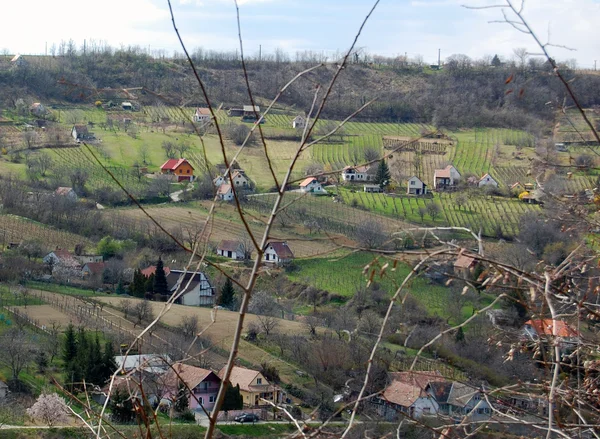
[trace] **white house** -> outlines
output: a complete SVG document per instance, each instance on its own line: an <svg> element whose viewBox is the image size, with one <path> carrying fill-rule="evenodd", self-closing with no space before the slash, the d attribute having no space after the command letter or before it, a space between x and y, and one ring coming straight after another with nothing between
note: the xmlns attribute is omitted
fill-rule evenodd
<svg viewBox="0 0 600 439"><path fill-rule="evenodd" d="M251 185L250 184L250 180L245 174L245 173L242 169L232 171L231 179L233 182L233 184L236 188L249 189ZM216 187L220 187L224 183L229 183L229 177L220 175L214 179L214 183Z"/></svg>
<svg viewBox="0 0 600 439"><path fill-rule="evenodd" d="M342 181L359 181L361 182L374 180L374 175L376 170L372 170L370 166L357 166L356 167L350 166L345 167L342 172Z"/></svg>
<svg viewBox="0 0 600 439"><path fill-rule="evenodd" d="M211 113L209 109L207 108L197 108L193 117L193 121L197 123L205 123L210 121L211 119Z"/></svg>
<svg viewBox="0 0 600 439"><path fill-rule="evenodd" d="M373 402L377 407L377 411L379 415L390 421L403 417L400 413L404 413L411 417L416 418L437 414L439 406L434 397L425 390L430 382L445 381L439 372L393 372L389 374L391 382L385 389L381 396L375 398Z"/></svg>
<svg viewBox="0 0 600 439"><path fill-rule="evenodd" d="M263 260L265 262L277 264L279 265L289 263L294 257L293 253L286 242L276 241L270 241L266 246L264 251Z"/></svg>
<svg viewBox="0 0 600 439"><path fill-rule="evenodd" d="M308 177L300 183L300 191L304 193L325 194L328 192L324 189L319 181L314 177Z"/></svg>
<svg viewBox="0 0 600 439"><path fill-rule="evenodd" d="M91 134L88 129L87 125L74 125L72 129L71 134L74 140L83 140L91 138Z"/></svg>
<svg viewBox="0 0 600 439"><path fill-rule="evenodd" d="M456 417L462 417L467 416L470 421L481 421L492 417L493 409L486 399L481 389L458 382L432 382L428 384L427 393L434 398L438 405L439 413L447 416ZM490 400L494 398L489 397Z"/></svg>
<svg viewBox="0 0 600 439"><path fill-rule="evenodd" d="M498 182L488 173L487 173L481 177L477 184L479 188L480 187L489 186L498 187Z"/></svg>
<svg viewBox="0 0 600 439"><path fill-rule="evenodd" d="M415 176L414 176L407 180L407 194L412 195L423 195L427 194L427 186L422 180Z"/></svg>
<svg viewBox="0 0 600 439"><path fill-rule="evenodd" d="M305 127L306 125L306 120L304 116L300 115L299 115L295 117L292 122L292 127L295 129L301 129Z"/></svg>
<svg viewBox="0 0 600 439"><path fill-rule="evenodd" d="M241 260L245 259L245 254L242 243L240 241L230 240L222 240L217 247L217 254L220 256L229 258L235 260Z"/></svg>
<svg viewBox="0 0 600 439"><path fill-rule="evenodd" d="M58 187L55 191L55 195L68 198L69 199L75 201L79 198L73 189L74 188L68 187Z"/></svg>
<svg viewBox="0 0 600 439"><path fill-rule="evenodd" d="M103 262L103 255L83 254L81 255L73 255L73 258L79 262L80 264L95 263L99 263Z"/></svg>
<svg viewBox="0 0 600 439"><path fill-rule="evenodd" d="M179 296L175 303L190 306L213 306L216 296L214 288L204 273L200 272L185 272L181 270L171 270L167 278L167 282L170 292Z"/></svg>
<svg viewBox="0 0 600 439"><path fill-rule="evenodd" d="M229 201L233 200L234 197L232 188L230 184L222 184L218 187L217 191L217 194L220 200L225 201Z"/></svg>
<svg viewBox="0 0 600 439"><path fill-rule="evenodd" d="M443 189L449 187L455 186L460 179L461 175L456 168L452 165L448 165L443 169L438 169L434 170L434 189Z"/></svg>
<svg viewBox="0 0 600 439"><path fill-rule="evenodd" d="M383 190L379 185L373 184L365 184L363 187L363 191L367 193L379 193L383 192Z"/></svg>
<svg viewBox="0 0 600 439"><path fill-rule="evenodd" d="M51 252L45 256L44 255L43 262L46 264L55 265L63 261L71 259L74 260L74 255L66 250L58 249Z"/></svg>

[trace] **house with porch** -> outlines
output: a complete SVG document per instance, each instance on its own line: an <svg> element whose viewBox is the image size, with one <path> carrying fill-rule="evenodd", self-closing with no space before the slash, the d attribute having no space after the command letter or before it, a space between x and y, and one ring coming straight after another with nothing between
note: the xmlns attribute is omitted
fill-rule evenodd
<svg viewBox="0 0 600 439"><path fill-rule="evenodd" d="M452 165L448 165L443 169L438 169L434 170L434 189L441 190L456 186L460 180L461 175L456 168Z"/></svg>
<svg viewBox="0 0 600 439"><path fill-rule="evenodd" d="M258 371L238 366L234 366L231 372L229 381L234 388L238 384L243 401L244 407L256 407L268 404L260 399L265 399L274 403L281 402L281 389L277 386L269 383L267 379ZM219 371L218 377L223 378L225 371L225 367Z"/></svg>
<svg viewBox="0 0 600 439"><path fill-rule="evenodd" d="M422 196L427 194L427 186L419 177L414 176L407 180L407 194L410 195Z"/></svg>
<svg viewBox="0 0 600 439"><path fill-rule="evenodd" d="M170 159L165 162L160 168L161 174L165 174L174 175L177 179L178 182L183 181L194 181L194 168L186 159L182 158L180 159Z"/></svg>
<svg viewBox="0 0 600 439"><path fill-rule="evenodd" d="M213 306L216 298L215 288L212 285L207 276L202 272L188 272L181 270L171 270L166 277L168 286L170 292L179 296L176 303L188 306Z"/></svg>
<svg viewBox="0 0 600 439"><path fill-rule="evenodd" d="M244 260L246 256L246 252L244 250L243 245L241 241L229 240L222 240L217 247L217 255L231 259L236 260Z"/></svg>
<svg viewBox="0 0 600 439"><path fill-rule="evenodd" d="M263 260L264 262L276 264L281 265L289 263L294 259L294 255L286 241L271 241L267 243L264 251Z"/></svg>
<svg viewBox="0 0 600 439"><path fill-rule="evenodd" d="M299 184L300 190L303 193L322 194L326 194L327 192L322 186L322 184L314 177L308 177Z"/></svg>
<svg viewBox="0 0 600 439"><path fill-rule="evenodd" d="M211 113L209 108L197 108L195 112L193 117L193 121L197 123L206 123L210 122L211 118Z"/></svg>
<svg viewBox="0 0 600 439"><path fill-rule="evenodd" d="M209 370L181 363L175 363L164 376L164 382L167 388L166 399L174 400L177 396L181 382L190 390L189 395L189 409L202 412L202 408L209 412L214 408L221 381L217 374Z"/></svg>

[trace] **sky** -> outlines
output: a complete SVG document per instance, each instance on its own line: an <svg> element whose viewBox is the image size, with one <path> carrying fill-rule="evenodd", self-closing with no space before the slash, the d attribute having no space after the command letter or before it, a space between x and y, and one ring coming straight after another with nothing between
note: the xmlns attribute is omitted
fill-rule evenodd
<svg viewBox="0 0 600 439"><path fill-rule="evenodd" d="M442 60L453 54L465 54L473 58L497 55L507 59L513 58L513 48L525 48L532 53L539 52L531 36L522 34L507 24L488 23L502 18L501 9L470 10L461 5L482 6L501 3L507 0L382 0L366 25L357 45L368 53L392 56L407 54L409 58L421 56L426 63L436 63L439 48ZM3 9L4 22L0 29L0 51L25 54L43 54L55 44L72 39L80 46L93 40L105 42L114 47L139 46L151 51L162 50L170 54L181 49L173 30L166 0L104 0L97 2L86 0L20 0ZM238 0L245 53L256 54L261 46L264 54L279 48L289 53L307 50L334 54L349 47L363 19L372 5L372 0ZM524 15L542 41L577 49L572 51L556 47L549 47L552 56L559 60L575 59L580 68L593 68L595 59L600 64L600 0L526 0ZM234 0L172 0L176 21L188 49L200 47L206 50L231 51L239 48Z"/></svg>

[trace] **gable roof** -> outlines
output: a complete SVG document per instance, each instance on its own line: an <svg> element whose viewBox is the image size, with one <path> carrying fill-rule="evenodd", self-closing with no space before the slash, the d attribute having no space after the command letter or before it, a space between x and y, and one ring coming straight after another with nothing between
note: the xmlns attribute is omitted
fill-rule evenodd
<svg viewBox="0 0 600 439"><path fill-rule="evenodd" d="M429 387L432 392L434 397L439 404L450 404L459 407L464 407L472 399L475 394L479 393L479 389L459 382L430 382Z"/></svg>
<svg viewBox="0 0 600 439"><path fill-rule="evenodd" d="M458 172L453 166L454 165L448 165L443 169L436 169L434 172L436 178L451 178L451 170L453 167L455 171Z"/></svg>
<svg viewBox="0 0 600 439"><path fill-rule="evenodd" d="M147 278L149 277L156 272L156 265L153 265L141 270L141 273ZM164 271L166 276L168 276L170 272L170 268L168 267L164 267Z"/></svg>
<svg viewBox="0 0 600 439"><path fill-rule="evenodd" d="M407 181L411 181L411 180L415 179L420 182L423 186L427 186L420 178L416 176L413 176L409 178L408 177Z"/></svg>
<svg viewBox="0 0 600 439"><path fill-rule="evenodd" d="M489 173L487 173L483 175L479 180L480 183L482 181L487 178L488 176L491 180L496 181Z"/></svg>
<svg viewBox="0 0 600 439"><path fill-rule="evenodd" d="M218 250L227 251L237 252L240 250L241 244L239 241L233 240L222 240L219 244L217 248Z"/></svg>
<svg viewBox="0 0 600 439"><path fill-rule="evenodd" d="M231 191L232 191L232 188L230 184L224 183L218 187L217 192L218 195L225 195Z"/></svg>
<svg viewBox="0 0 600 439"><path fill-rule="evenodd" d="M87 262L82 268L83 271L87 267L90 272L95 275L98 274L102 274L105 266L105 262Z"/></svg>
<svg viewBox="0 0 600 439"><path fill-rule="evenodd" d="M238 177L241 177L247 180L248 178L245 174L243 170L235 170L232 174L231 178L234 179Z"/></svg>
<svg viewBox="0 0 600 439"><path fill-rule="evenodd" d="M289 259L294 258L294 255L289 247L286 242L278 241L269 242L265 248L271 246L277 255L281 259Z"/></svg>
<svg viewBox="0 0 600 439"><path fill-rule="evenodd" d="M200 295L203 296L213 295L214 291L210 282L204 273L200 272L186 272L182 270L171 270L169 274L166 276L168 287L171 292L177 291L177 294L183 295L193 291L196 287L200 286ZM210 294L203 293L207 288L210 289Z"/></svg>
<svg viewBox="0 0 600 439"><path fill-rule="evenodd" d="M536 320L530 320L525 323L525 325L529 325L535 330L538 335L553 335L553 319L538 319ZM579 333L567 323L562 320L554 320L556 327L556 333L558 337L568 338L569 337L578 337Z"/></svg>
<svg viewBox="0 0 600 439"><path fill-rule="evenodd" d="M55 194L58 195L64 196L69 194L72 190L73 192L73 188L69 187L59 187L55 190Z"/></svg>
<svg viewBox="0 0 600 439"><path fill-rule="evenodd" d="M455 262L454 263L454 267L461 268L470 268L471 266L475 261L475 259L471 257L464 255L459 255Z"/></svg>
<svg viewBox="0 0 600 439"><path fill-rule="evenodd" d="M249 105L244 105L243 107L243 111L246 112L252 112L257 111L255 112L260 113L260 107L256 105L255 106Z"/></svg>
<svg viewBox="0 0 600 439"><path fill-rule="evenodd" d="M182 380L189 389L193 389L206 379L213 375L220 382L220 378L210 370L197 367L181 363L175 363L169 371L165 374L165 378L164 380L167 385L173 387L177 387L179 381Z"/></svg>
<svg viewBox="0 0 600 439"><path fill-rule="evenodd" d="M137 355L120 355L114 357L115 362L118 367L122 367L125 372L133 369L138 369L150 372L164 372L168 367L171 362L171 358L166 354L141 354Z"/></svg>
<svg viewBox="0 0 600 439"><path fill-rule="evenodd" d="M180 167L184 163L188 165L193 169L195 168L186 160L187 159L181 158L179 159L170 159L165 162L161 167L160 169L163 170L173 170L173 171Z"/></svg>
<svg viewBox="0 0 600 439"><path fill-rule="evenodd" d="M315 181L317 181L315 177L308 177L299 184L300 187L305 187L309 185Z"/></svg>
<svg viewBox="0 0 600 439"><path fill-rule="evenodd" d="M75 125L74 124L73 129L75 129L78 134L87 134L89 133L87 125Z"/></svg>
<svg viewBox="0 0 600 439"><path fill-rule="evenodd" d="M261 373L258 371L238 366L234 366L231 372L229 381L233 387L239 384L240 390L251 391L251 386L254 379ZM218 375L221 379L224 375L226 367L224 367L219 371ZM265 378L265 383L262 385L268 385L268 382Z"/></svg>
<svg viewBox="0 0 600 439"><path fill-rule="evenodd" d="M199 115L206 115L211 116L211 113L209 108L200 108L200 107L196 109L196 114Z"/></svg>
<svg viewBox="0 0 600 439"><path fill-rule="evenodd" d="M391 372L389 375L392 381L386 388L382 394L382 398L389 402L405 407L409 407L416 402L417 398L429 396L425 390L430 383L435 382L441 382L446 381L439 371L429 372L423 372L409 371L407 372Z"/></svg>
<svg viewBox="0 0 600 439"><path fill-rule="evenodd" d="M73 259L73 255L67 250L62 249L58 249L51 252L52 253L59 259L69 259L69 258Z"/></svg>
<svg viewBox="0 0 600 439"><path fill-rule="evenodd" d="M390 377L394 380L404 382L418 387L424 391L429 383L434 382L441 382L446 381L445 379L439 371L429 371L425 372L419 371L406 371L402 372L393 372L389 373Z"/></svg>

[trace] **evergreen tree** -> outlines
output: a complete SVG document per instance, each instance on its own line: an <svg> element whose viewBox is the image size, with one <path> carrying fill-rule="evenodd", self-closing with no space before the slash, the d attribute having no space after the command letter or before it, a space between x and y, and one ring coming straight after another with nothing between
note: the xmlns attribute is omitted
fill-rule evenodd
<svg viewBox="0 0 600 439"><path fill-rule="evenodd" d="M229 383L228 383L222 406L222 410L226 412L230 410L239 410L243 408L243 398L240 392L239 384L234 387Z"/></svg>
<svg viewBox="0 0 600 439"><path fill-rule="evenodd" d="M458 343L464 343L465 339L464 332L462 328L463 327L459 327L456 333L455 337L455 341Z"/></svg>
<svg viewBox="0 0 600 439"><path fill-rule="evenodd" d="M162 259L159 257L156 268L153 287L153 292L163 295L168 295L169 291L168 290L168 286L166 276Z"/></svg>
<svg viewBox="0 0 600 439"><path fill-rule="evenodd" d="M106 342L102 359L102 365L100 377L103 383L107 381L117 368L117 366L114 360L115 354L114 348L112 342Z"/></svg>
<svg viewBox="0 0 600 439"><path fill-rule="evenodd" d="M379 163L377 171L375 177L375 183L379 185L382 190L389 185L391 177L388 166L383 158Z"/></svg>
<svg viewBox="0 0 600 439"><path fill-rule="evenodd" d="M133 280L129 286L129 292L132 296L142 298L144 297L146 290L145 284L147 279L145 277L138 268L134 273Z"/></svg>
<svg viewBox="0 0 600 439"><path fill-rule="evenodd" d="M110 398L110 405L112 416L112 420L118 423L128 423L133 421L135 414L133 407L132 398L125 392L120 391L118 385Z"/></svg>
<svg viewBox="0 0 600 439"><path fill-rule="evenodd" d="M221 289L220 294L219 304L225 307L230 307L233 303L235 291L233 287L233 283L231 279L227 276L226 280Z"/></svg>
<svg viewBox="0 0 600 439"><path fill-rule="evenodd" d="M183 382L179 380L178 386L178 390L174 407L176 412L181 413L185 412L189 406L189 392L187 388Z"/></svg>
<svg viewBox="0 0 600 439"><path fill-rule="evenodd" d="M155 276L153 272L145 281L145 292L150 293L152 293L153 292Z"/></svg>
<svg viewBox="0 0 600 439"><path fill-rule="evenodd" d="M497 54L495 54L491 62L491 65L495 67L497 67L501 66L502 63Z"/></svg>
<svg viewBox="0 0 600 439"><path fill-rule="evenodd" d="M124 287L122 279L119 279L115 292L118 295L122 295L126 293L126 291Z"/></svg>
<svg viewBox="0 0 600 439"><path fill-rule="evenodd" d="M63 347L63 353L62 357L65 364L65 368L69 367L77 355L77 344L75 330L73 324L70 323L67 327L67 329L65 333L65 337Z"/></svg>
<svg viewBox="0 0 600 439"><path fill-rule="evenodd" d="M99 385L104 384L102 374L102 354L100 342L98 335L96 335L94 342L89 344L89 355L88 355L86 372L84 377L86 381L95 384Z"/></svg>

